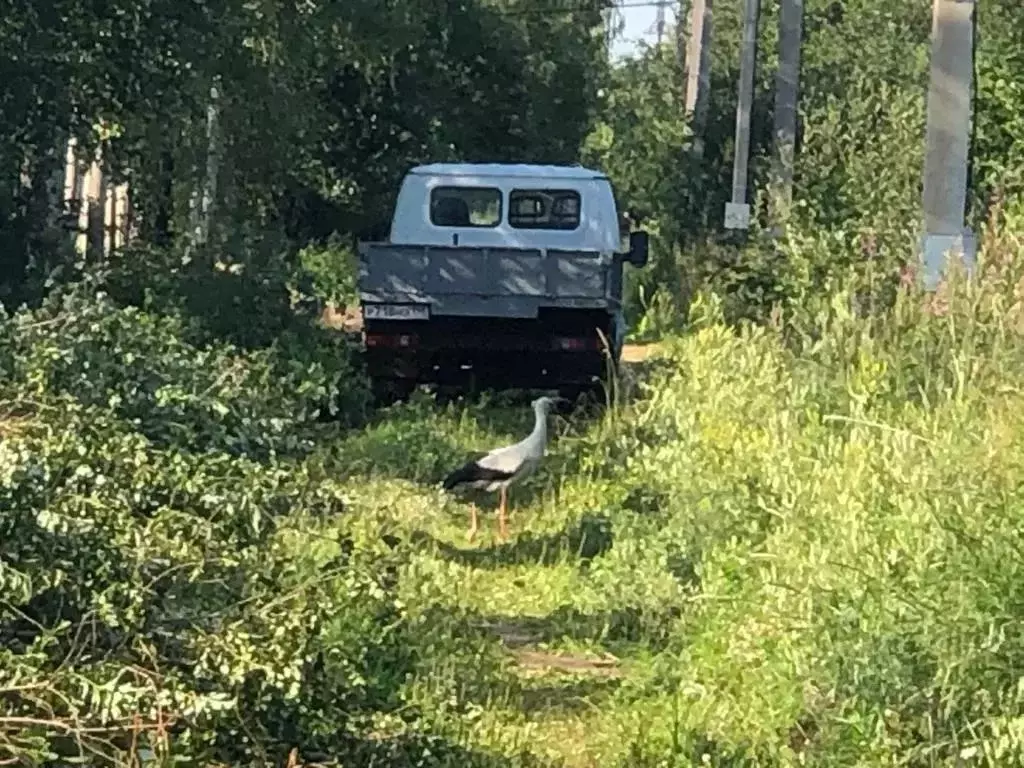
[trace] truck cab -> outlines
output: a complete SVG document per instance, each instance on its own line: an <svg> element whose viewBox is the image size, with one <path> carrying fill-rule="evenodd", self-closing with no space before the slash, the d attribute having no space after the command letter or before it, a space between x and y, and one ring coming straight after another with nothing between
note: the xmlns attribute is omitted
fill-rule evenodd
<svg viewBox="0 0 1024 768"><path fill-rule="evenodd" d="M545 388L571 394L596 385L607 371L607 357L617 364L624 334L621 305L623 264L642 268L647 262L647 233L624 231L610 180L601 172L579 166L445 163L417 166L406 174L397 197L388 241L360 243L358 280L368 372L377 390L407 392L422 383L493 388Z"/></svg>

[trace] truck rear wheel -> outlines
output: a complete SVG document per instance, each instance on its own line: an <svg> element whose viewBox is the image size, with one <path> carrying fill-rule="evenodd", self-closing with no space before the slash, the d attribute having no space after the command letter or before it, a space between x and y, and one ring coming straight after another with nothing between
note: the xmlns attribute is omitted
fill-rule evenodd
<svg viewBox="0 0 1024 768"><path fill-rule="evenodd" d="M563 385L558 387L559 396L563 397L573 402L578 402L582 401L595 404L602 405L606 403L606 399L605 382L601 379L596 379L595 381L584 384L579 384Z"/></svg>
<svg viewBox="0 0 1024 768"><path fill-rule="evenodd" d="M372 377L371 382L371 391L376 407L384 407L409 399L416 387L415 380L384 377Z"/></svg>

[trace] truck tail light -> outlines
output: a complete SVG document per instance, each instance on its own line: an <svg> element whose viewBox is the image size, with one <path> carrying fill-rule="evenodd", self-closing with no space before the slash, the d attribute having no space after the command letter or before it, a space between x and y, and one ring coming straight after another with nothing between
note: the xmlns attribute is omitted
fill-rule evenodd
<svg viewBox="0 0 1024 768"><path fill-rule="evenodd" d="M367 347L411 348L418 346L418 336L415 334L399 334L374 332L365 334L365 343Z"/></svg>
<svg viewBox="0 0 1024 768"><path fill-rule="evenodd" d="M556 337L554 340L554 346L556 350L565 351L585 351L592 350L597 348L597 340L586 337Z"/></svg>

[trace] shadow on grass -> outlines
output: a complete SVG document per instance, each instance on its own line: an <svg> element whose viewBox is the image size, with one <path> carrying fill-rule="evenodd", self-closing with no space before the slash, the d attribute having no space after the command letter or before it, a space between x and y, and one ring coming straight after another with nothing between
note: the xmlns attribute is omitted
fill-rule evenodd
<svg viewBox="0 0 1024 768"><path fill-rule="evenodd" d="M325 449L320 457L326 468L329 464L336 477L376 477L405 480L426 485L437 485L446 474L457 466L465 451L456 438L422 413L411 410L390 412L366 425L361 431L351 434Z"/></svg>
<svg viewBox="0 0 1024 768"><path fill-rule="evenodd" d="M622 509L638 516L650 516L657 515L670 506L671 497L668 491L652 485L634 485L627 493L621 504Z"/></svg>
<svg viewBox="0 0 1024 768"><path fill-rule="evenodd" d="M497 755L457 744L449 739L429 734L413 734L377 739L366 739L352 744L343 757L343 764L371 768L556 768L556 764L542 760L524 750L519 754L512 756ZM338 766L337 760L326 754L311 753L303 759L302 764L311 768L318 766Z"/></svg>
<svg viewBox="0 0 1024 768"><path fill-rule="evenodd" d="M318 458L325 468L329 466L335 476L348 477L372 476L416 482L430 486L438 486L446 475L469 461L480 457L493 448L513 443L527 436L534 425L531 409L512 409L496 404L443 407L426 395L417 395L413 400L377 410L361 429L352 431L321 447ZM535 492L526 484L512 489L519 503L528 503ZM472 489L461 488L453 492L453 498L475 494ZM497 500L497 494L479 494L479 499Z"/></svg>
<svg viewBox="0 0 1024 768"><path fill-rule="evenodd" d="M554 534L536 535L530 532L523 532L514 540L483 549L457 547L437 539L422 530L412 533L412 543L432 547L446 560L475 567L494 569L518 564L551 566L563 561L568 557L576 557L584 564L612 549L614 539L611 521L606 517L595 515L586 515L577 522Z"/></svg>
<svg viewBox="0 0 1024 768"><path fill-rule="evenodd" d="M668 356L653 356L645 359L631 362L625 362L621 363L621 369L629 372L629 377L634 380L648 380L660 374L669 372L678 369L679 365L678 361Z"/></svg>
<svg viewBox="0 0 1024 768"><path fill-rule="evenodd" d="M509 689L508 695L515 708L527 715L542 713L571 714L584 712L595 708L612 696L621 685L621 680L615 677L578 676L571 678L563 676L556 678L547 677L524 680L519 684Z"/></svg>
<svg viewBox="0 0 1024 768"><path fill-rule="evenodd" d="M479 617L475 625L494 633L509 649L517 649L540 643L552 643L566 638L584 642L640 644L656 651L667 647L674 626L682 611L675 607L655 611L633 606L589 613L566 604L555 611L543 617L493 615Z"/></svg>
<svg viewBox="0 0 1024 768"><path fill-rule="evenodd" d="M551 479L560 476L564 464L558 457L548 456L540 469L536 470L536 474L511 487L508 494L509 525L513 536L529 536L527 531L520 533L516 528L519 517L516 511L527 509L536 504L542 497ZM464 485L445 493L450 499L464 505L459 514L468 518L470 504L475 505L480 513L481 522L485 519L496 520L500 496L497 491L487 491ZM471 454L456 462L455 466L460 466L466 461L478 458L483 454ZM437 481L439 485L445 473Z"/></svg>

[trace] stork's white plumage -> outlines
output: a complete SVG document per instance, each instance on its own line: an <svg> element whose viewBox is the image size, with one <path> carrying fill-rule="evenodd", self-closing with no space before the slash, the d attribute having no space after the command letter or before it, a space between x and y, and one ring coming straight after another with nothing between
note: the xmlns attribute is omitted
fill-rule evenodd
<svg viewBox="0 0 1024 768"><path fill-rule="evenodd" d="M499 517L499 532L502 538L507 537L507 507L509 486L521 480L531 474L544 456L548 440L547 417L552 406L559 402L567 402L561 398L540 397L532 402L535 415L535 424L531 433L524 439L512 445L493 450L477 460L470 461L448 475L443 482L443 488L448 491L462 484L489 491L500 490ZM470 541L475 537L478 528L477 511L475 505L471 509L471 524L467 535Z"/></svg>

